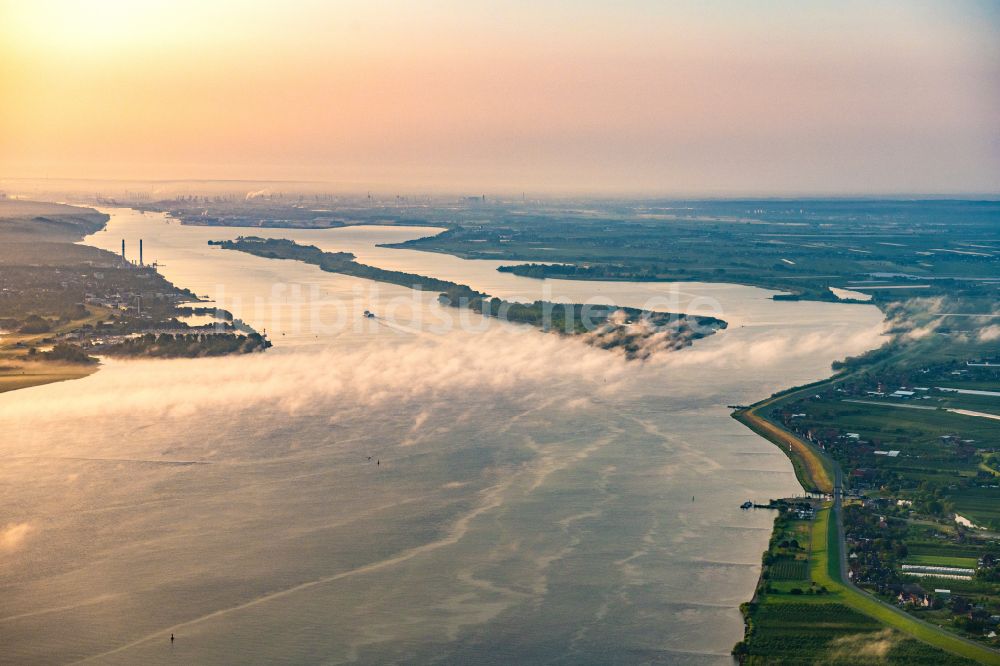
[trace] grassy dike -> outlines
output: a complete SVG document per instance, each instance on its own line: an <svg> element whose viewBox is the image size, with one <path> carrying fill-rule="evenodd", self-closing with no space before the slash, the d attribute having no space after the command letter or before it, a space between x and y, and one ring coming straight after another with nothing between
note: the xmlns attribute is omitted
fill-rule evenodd
<svg viewBox="0 0 1000 666"><path fill-rule="evenodd" d="M764 554L761 578L752 601L742 606L747 628L745 638L732 651L742 664L987 664L1000 666L1000 654L913 617L856 588L845 576L843 540L840 519L839 469L822 451L764 417L763 412L782 400L791 399L843 377L839 377L788 390L732 414L738 420L782 449L790 459L801 484L808 490L831 494L835 499L818 504L815 519L801 522L783 511L776 519L769 550ZM788 548L782 548L782 538L808 531L808 577L790 580L779 563L788 559Z"/></svg>
<svg viewBox="0 0 1000 666"><path fill-rule="evenodd" d="M797 477L805 491L833 494L835 473L833 467L835 463L825 456L812 444L788 432L760 414L760 410L768 409L776 402L785 397L791 397L806 390L797 389L784 395L779 394L748 408L735 411L733 417L758 434L782 449L791 461Z"/></svg>

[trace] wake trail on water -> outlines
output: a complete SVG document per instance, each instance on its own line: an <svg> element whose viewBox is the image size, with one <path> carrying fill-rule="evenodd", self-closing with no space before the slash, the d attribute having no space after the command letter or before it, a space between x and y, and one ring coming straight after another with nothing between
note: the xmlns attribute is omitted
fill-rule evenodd
<svg viewBox="0 0 1000 666"><path fill-rule="evenodd" d="M253 607L306 590L358 575L362 575L392 567L426 553L456 544L465 536L472 521L479 516L500 506L503 502L502 495L514 483L512 479L505 483L491 487L485 494L485 501L477 507L457 520L446 537L405 551L394 557L364 565L360 567L310 581L282 590L261 596L241 604L211 612L200 617L170 626L118 647L71 663L80 664L92 662L139 646L153 640L219 617Z"/></svg>

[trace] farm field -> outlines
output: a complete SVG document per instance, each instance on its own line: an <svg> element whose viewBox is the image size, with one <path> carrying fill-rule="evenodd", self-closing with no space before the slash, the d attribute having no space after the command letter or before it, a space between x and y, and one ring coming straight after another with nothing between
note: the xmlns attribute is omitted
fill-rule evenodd
<svg viewBox="0 0 1000 666"><path fill-rule="evenodd" d="M975 568L978 561L976 557L962 557L931 555L910 555L904 561L905 564L933 566Z"/></svg>
<svg viewBox="0 0 1000 666"><path fill-rule="evenodd" d="M754 602L743 605L748 627L747 639L734 650L748 664L973 664L977 662L928 645L884 624L886 617L879 617L879 603L839 584L839 549L828 549L831 538L835 538L835 523L830 520L830 508L821 508L814 521L789 519L785 512L778 515L771 546L764 559L767 564ZM805 546L795 561L788 559L788 547L780 545L796 537L802 537L799 546ZM807 574L798 580L793 576L799 572ZM889 615L889 621L907 620Z"/></svg>
<svg viewBox="0 0 1000 666"><path fill-rule="evenodd" d="M524 276L598 280L690 280L739 282L789 291L803 298L835 300L829 286L864 292L868 287L875 301L935 295L953 287L952 281L962 279L977 285L995 275L995 254L962 254L966 237L991 248L1000 242L994 222L1000 209L995 202L870 202L863 207L846 201L648 201L637 205L624 202L590 202L583 206L534 205L518 206L499 204L463 211L450 211L449 231L438 236L409 241L403 246L473 258L510 260L505 270ZM948 218L949 235L942 238L941 218ZM433 211L421 211L421 217L435 222Z"/></svg>

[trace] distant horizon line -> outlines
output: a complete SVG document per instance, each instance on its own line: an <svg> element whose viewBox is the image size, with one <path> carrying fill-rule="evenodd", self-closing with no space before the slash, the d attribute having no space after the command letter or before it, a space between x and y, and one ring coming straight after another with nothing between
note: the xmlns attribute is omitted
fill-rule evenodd
<svg viewBox="0 0 1000 666"><path fill-rule="evenodd" d="M0 176L0 184L7 182L140 184L159 185L276 185L326 187L339 190L324 193L363 197L378 192L380 196L468 197L511 198L529 194L531 199L583 199L596 200L653 199L681 201L736 200L776 201L789 200L863 200L906 201L928 200L993 201L1000 200L1000 191L946 191L938 192L916 191L864 193L858 192L841 192L789 191L752 193L748 192L656 192L645 190L629 192L607 190L581 191L562 190L555 188L538 191L516 188L504 188L502 193L496 189L475 190L471 188L459 189L432 188L421 190L402 186L396 190L385 185L349 188L330 180L263 178L116 178ZM290 194L283 191L273 194Z"/></svg>

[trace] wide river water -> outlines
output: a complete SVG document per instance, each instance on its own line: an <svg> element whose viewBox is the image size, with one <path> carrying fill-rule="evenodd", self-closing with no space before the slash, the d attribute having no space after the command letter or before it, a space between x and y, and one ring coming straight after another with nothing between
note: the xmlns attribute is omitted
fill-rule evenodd
<svg viewBox="0 0 1000 666"><path fill-rule="evenodd" d="M604 283L528 279L496 272L497 263L376 246L434 233L425 228L353 227L320 231L187 227L163 216L112 208L109 226L84 242L118 253L123 237L132 258L142 237L145 255L172 282L213 300L271 337L275 346L264 354L216 359L107 362L90 378L0 394L0 663L200 664L205 663L629 663L726 664L743 627L737 605L751 597L774 515L768 511L740 511L739 503L801 493L785 455L729 417L728 404L752 402L782 388L828 376L831 361L878 346L882 315L869 305L773 301L765 290L724 284ZM575 340L438 306L435 295L330 273L296 262L266 259L212 247L206 242L243 234L286 238L356 254L363 263L453 280L500 297L597 302L718 315L730 328L683 350L635 363Z"/></svg>

